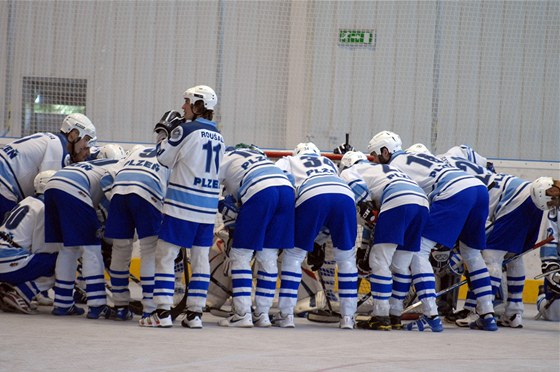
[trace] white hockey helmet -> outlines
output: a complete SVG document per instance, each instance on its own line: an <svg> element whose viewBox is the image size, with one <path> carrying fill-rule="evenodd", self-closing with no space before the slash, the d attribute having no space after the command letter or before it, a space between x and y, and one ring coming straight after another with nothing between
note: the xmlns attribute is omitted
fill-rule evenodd
<svg viewBox="0 0 560 372"><path fill-rule="evenodd" d="M66 134L70 133L75 128L79 133L79 139L83 138L87 135L92 139L87 143L90 145L94 145L94 143L97 139L96 134L96 128L88 117L80 113L74 113L65 117L65 118L60 129L61 132Z"/></svg>
<svg viewBox="0 0 560 372"><path fill-rule="evenodd" d="M97 157L97 159L106 159L119 160L125 158L127 155L125 151L120 145L116 144L107 144L107 145L102 146Z"/></svg>
<svg viewBox="0 0 560 372"><path fill-rule="evenodd" d="M299 143L293 151L292 155L294 156L298 155L309 154L315 154L320 155L320 151L317 146L313 143L312 142L308 142L306 143Z"/></svg>
<svg viewBox="0 0 560 372"><path fill-rule="evenodd" d="M381 149L386 147L391 154L398 150L402 150L402 141L399 135L395 133L388 131L383 131L378 133L369 141L368 146L368 151L370 154L374 152L378 155L381 154Z"/></svg>
<svg viewBox="0 0 560 372"><path fill-rule="evenodd" d="M368 160L367 156L363 153L359 151L347 151L343 156L340 162L340 169L341 171L352 166L358 162L365 161L367 162Z"/></svg>
<svg viewBox="0 0 560 372"><path fill-rule="evenodd" d="M531 193L531 198L535 205L540 209L544 211L551 209L547 204L552 201L552 197L547 195L546 196L546 191L551 188L554 184L552 177L540 177L531 183L530 189Z"/></svg>
<svg viewBox="0 0 560 372"><path fill-rule="evenodd" d="M417 143L412 145L406 149L406 152L416 153L425 154L431 154L431 152L424 144L420 143Z"/></svg>
<svg viewBox="0 0 560 372"><path fill-rule="evenodd" d="M137 144L133 146L128 150L126 152L127 156L137 151L143 150L147 148L146 146L138 144Z"/></svg>
<svg viewBox="0 0 560 372"><path fill-rule="evenodd" d="M37 175L34 179L34 187L36 195L43 194L47 183L49 180L56 172L55 170L48 170L38 173Z"/></svg>
<svg viewBox="0 0 560 372"><path fill-rule="evenodd" d="M217 95L213 89L205 85L200 85L187 89L184 93L184 99L188 98L191 104L195 104L195 102L199 100L203 100L205 108L208 110L213 110L218 101Z"/></svg>

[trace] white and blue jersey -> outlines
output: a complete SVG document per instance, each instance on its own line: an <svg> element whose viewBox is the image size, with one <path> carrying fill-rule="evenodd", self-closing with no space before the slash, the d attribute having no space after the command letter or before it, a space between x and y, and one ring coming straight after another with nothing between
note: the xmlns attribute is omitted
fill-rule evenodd
<svg viewBox="0 0 560 372"><path fill-rule="evenodd" d="M273 248L278 249L293 248L294 242L294 213L295 203L293 186L282 170L269 160L264 154L248 149L239 149L225 153L220 172L220 182L224 184L225 194L230 194L238 201L242 203L236 223L233 240L233 248L239 248L252 249L258 251L264 248Z"/></svg>
<svg viewBox="0 0 560 372"><path fill-rule="evenodd" d="M96 210L103 205L108 209L108 201L104 193L104 188L109 191L113 176L122 165L118 160L104 159L87 162L81 162L66 167L54 174L45 187L45 241L50 242L64 242L65 246L95 245L101 243L97 233L100 226Z"/></svg>
<svg viewBox="0 0 560 372"><path fill-rule="evenodd" d="M419 251L421 235L428 217L429 203L425 194L419 186L403 172L389 165L383 164L372 164L364 161L357 163L341 172L341 178L347 182L355 194L357 203L370 199L379 207L379 211L374 238L374 244L387 243L397 244L399 250Z"/></svg>
<svg viewBox="0 0 560 372"><path fill-rule="evenodd" d="M225 193L233 196L238 201L243 203L251 197L265 188L277 186L287 186L292 188L292 185L282 170L272 162L263 154L251 149L238 149L233 151L227 152L222 161L219 180L225 186Z"/></svg>
<svg viewBox="0 0 560 372"><path fill-rule="evenodd" d="M326 193L346 195L354 199L354 195L345 182L340 179L336 165L328 158L315 154L305 154L296 156L287 156L280 159L275 163L283 170L293 176L296 189L296 207L312 197Z"/></svg>
<svg viewBox="0 0 560 372"><path fill-rule="evenodd" d="M470 187L483 185L477 178L476 178L459 169L455 168L431 155L418 153L407 153L403 151L397 151L391 156L390 164L404 172L415 181L416 181L428 196L429 201L445 199L456 194L458 192Z"/></svg>
<svg viewBox="0 0 560 372"><path fill-rule="evenodd" d="M14 141L0 148L0 219L8 211L19 201L23 200L25 197L34 195L34 179L38 173L48 170L59 170L70 163L70 157L67 151L67 140L64 134L38 133Z"/></svg>
<svg viewBox="0 0 560 372"><path fill-rule="evenodd" d="M4 223L0 228L0 282L6 282L18 287L28 302L40 291L48 289L52 284L53 279L47 283L36 283L32 281L40 277L50 277L54 275L54 271L58 247L51 245L45 245L44 236L44 204L41 198L30 196L21 201L10 213ZM40 286L46 284L45 288Z"/></svg>
<svg viewBox="0 0 560 372"><path fill-rule="evenodd" d="M160 165L156 157L157 153L155 148L144 148L131 153L124 161L123 167L119 169L112 183L110 183L110 193L104 193L111 195L110 207L105 230L105 237L119 239L133 239L135 229L140 238L157 235L159 231L162 217L161 212L170 172L168 168Z"/></svg>
<svg viewBox="0 0 560 372"><path fill-rule="evenodd" d="M487 188L479 179L428 154L417 154L409 153L399 150L392 154L390 165L394 166L404 172L416 182L428 196L430 203L430 217L424 232L424 237L450 248L459 240L471 247L479 250L484 249L486 240L484 226L488 216L489 200Z"/></svg>
<svg viewBox="0 0 560 372"><path fill-rule="evenodd" d="M354 249L357 230L356 212L354 194L347 184L338 176L337 167L330 159L316 154L301 154L297 156L289 156L279 159L276 163L281 169L293 176L296 189L295 246L307 251L312 251L315 238L324 226L329 229L334 247L344 251Z"/></svg>
<svg viewBox="0 0 560 372"><path fill-rule="evenodd" d="M163 141L157 146L158 154L158 161L172 171L169 180L163 208L164 215L180 220L208 224L214 224L217 210L220 185L218 177L220 164L225 150L224 140L214 122L200 118L194 121L181 124L171 132L169 139Z"/></svg>

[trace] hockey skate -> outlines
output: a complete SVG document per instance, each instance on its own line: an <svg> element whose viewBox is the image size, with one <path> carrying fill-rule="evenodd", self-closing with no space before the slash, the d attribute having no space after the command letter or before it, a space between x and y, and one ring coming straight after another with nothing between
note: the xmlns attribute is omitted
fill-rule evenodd
<svg viewBox="0 0 560 372"><path fill-rule="evenodd" d="M432 318L423 315L416 321L409 323L404 328L409 331L417 330L421 332L423 331L430 330L433 332L443 332L443 326L440 317L436 316Z"/></svg>
<svg viewBox="0 0 560 372"><path fill-rule="evenodd" d="M451 313L446 315L444 319L446 322L454 324L458 319L462 319L467 317L471 312L469 309L462 309L462 310Z"/></svg>
<svg viewBox="0 0 560 372"><path fill-rule="evenodd" d="M187 311L186 317L182 320L181 324L183 327L197 329L203 328L203 324L201 319L202 317L202 313Z"/></svg>
<svg viewBox="0 0 560 372"><path fill-rule="evenodd" d="M80 308L75 305L72 305L72 306L68 308L60 307L53 307L51 313L56 316L80 315L82 315L85 313L85 310Z"/></svg>
<svg viewBox="0 0 560 372"><path fill-rule="evenodd" d="M497 323L498 325L499 326L504 327L519 328L523 328L523 324L522 315L520 314L515 314L510 317L508 317L504 314L505 315L501 316Z"/></svg>
<svg viewBox="0 0 560 372"><path fill-rule="evenodd" d="M390 317L384 316L371 316L368 320L358 321L356 327L359 329L375 330L379 330L388 331L392 329Z"/></svg>
<svg viewBox="0 0 560 372"><path fill-rule="evenodd" d="M498 330L497 324L493 314L490 313L483 316L484 317L480 317L475 321L474 321L469 324L469 328L477 330L496 331Z"/></svg>
<svg viewBox="0 0 560 372"><path fill-rule="evenodd" d="M111 319L119 321L124 321L133 319L133 312L126 306L122 307L115 307L111 313Z"/></svg>
<svg viewBox="0 0 560 372"><path fill-rule="evenodd" d="M218 321L218 325L224 327L253 328L253 323L251 313L246 313L243 315L234 314L226 318L222 319Z"/></svg>
<svg viewBox="0 0 560 372"><path fill-rule="evenodd" d="M139 326L145 327L149 327L168 328L172 327L172 321L171 316L169 310L158 309L150 314L145 313L139 321Z"/></svg>
<svg viewBox="0 0 560 372"><path fill-rule="evenodd" d="M41 292L36 295L35 298L36 301L39 306L52 306L54 302L52 298L50 298L47 291L43 291L45 292Z"/></svg>
<svg viewBox="0 0 560 372"><path fill-rule="evenodd" d="M269 317L268 313L263 313L257 314L253 313L252 318L253 323L255 327L270 327L272 324Z"/></svg>
<svg viewBox="0 0 560 372"><path fill-rule="evenodd" d="M271 320L272 325L275 326L283 328L295 328L294 318L293 314L289 314L285 315L280 312L276 314L275 314Z"/></svg>
<svg viewBox="0 0 560 372"><path fill-rule="evenodd" d="M4 311L9 312L13 312L27 314L33 314L35 313L27 302L16 290L16 289L4 283L0 294L4 303L5 308Z"/></svg>
<svg viewBox="0 0 560 372"><path fill-rule="evenodd" d="M339 324L339 328L344 329L353 329L355 325L355 321L353 316L347 315L342 317Z"/></svg>
<svg viewBox="0 0 560 372"><path fill-rule="evenodd" d="M460 327L467 327L473 322L474 322L479 319L479 315L474 311L468 311L468 313L462 318L460 318L456 319L455 324Z"/></svg>
<svg viewBox="0 0 560 372"><path fill-rule="evenodd" d="M107 305L103 305L99 306L95 306L89 307L88 312L86 316L89 319L97 319L102 318L109 319L111 316L111 312L112 314L111 308Z"/></svg>

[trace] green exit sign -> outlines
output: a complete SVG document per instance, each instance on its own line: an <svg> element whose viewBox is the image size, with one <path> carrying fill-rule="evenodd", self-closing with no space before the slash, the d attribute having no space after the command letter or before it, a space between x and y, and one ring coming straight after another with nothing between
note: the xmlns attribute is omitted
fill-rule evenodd
<svg viewBox="0 0 560 372"><path fill-rule="evenodd" d="M339 29L338 46L358 46L375 47L375 30L372 29L368 30L361 30L343 29Z"/></svg>

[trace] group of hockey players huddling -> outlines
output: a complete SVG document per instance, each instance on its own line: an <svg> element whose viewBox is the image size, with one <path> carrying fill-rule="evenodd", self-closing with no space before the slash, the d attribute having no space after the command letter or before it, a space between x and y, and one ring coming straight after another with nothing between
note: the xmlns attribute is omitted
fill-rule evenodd
<svg viewBox="0 0 560 372"><path fill-rule="evenodd" d="M322 265L326 240L332 264L337 266L337 320L341 329L362 328L376 330L398 329L443 332L442 315L472 329L495 331L498 325L522 328L524 268L520 255L537 246L539 237L549 236L541 250L544 285L539 301L539 317L560 321L560 261L558 251L558 209L560 205L560 181L544 176L532 182L496 172L488 161L465 144L436 157L421 143L403 151L400 136L386 130L375 135L368 144L368 156L345 143L334 151L343 155L338 165L310 142L298 144L292 154L273 162L256 145L227 146L212 117L218 96L210 87L201 85L185 90L183 112L167 111L155 126L157 146L135 146L127 153L116 143L96 148L96 130L89 118L81 114L67 115L58 134L37 133L15 141L0 148L0 285L0 305L4 311L34 313L34 302L49 304L48 291L53 289L52 314L59 316L82 315L87 312L77 304L77 271L84 285L88 319L133 320L129 286L133 242L137 240L141 257L140 278L142 296L139 326L171 328L175 319L176 259L187 248L190 267L181 325L188 328L203 328L202 317L209 304L219 307L231 296L231 311L217 323L225 327L293 327L303 286L312 294L329 291L321 275L312 289L306 281ZM436 274L468 279L469 289L464 309L453 313L455 303L443 312L436 290ZM421 303L422 315L403 326L404 303L412 287ZM369 281L371 305L363 319L357 322L359 276ZM508 279L504 313L497 322L493 302L501 289L503 269ZM217 286L224 295L217 302L208 289ZM323 300L334 315L328 293ZM218 254L210 252L217 244L221 246ZM107 305L108 287L113 305ZM215 272L224 274L217 281ZM104 253L102 245L112 247Z"/></svg>

